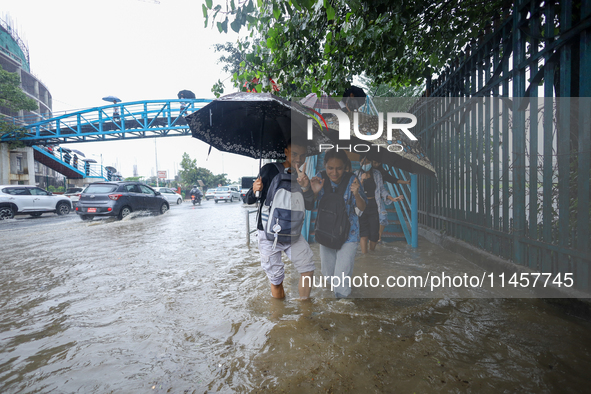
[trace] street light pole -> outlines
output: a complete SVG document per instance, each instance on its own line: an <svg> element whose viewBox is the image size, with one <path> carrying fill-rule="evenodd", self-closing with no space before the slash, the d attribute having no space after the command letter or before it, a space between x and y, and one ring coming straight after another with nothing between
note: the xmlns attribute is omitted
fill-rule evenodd
<svg viewBox="0 0 591 394"><path fill-rule="evenodd" d="M156 179L157 187L159 187L159 183L158 168L157 155L157 151L156 138L154 139L155 143L155 155L156 173Z"/></svg>

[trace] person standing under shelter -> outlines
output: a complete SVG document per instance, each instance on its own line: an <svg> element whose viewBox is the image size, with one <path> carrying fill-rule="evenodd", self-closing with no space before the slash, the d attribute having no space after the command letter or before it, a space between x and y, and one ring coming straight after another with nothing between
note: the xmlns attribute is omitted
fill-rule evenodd
<svg viewBox="0 0 591 394"><path fill-rule="evenodd" d="M372 160L372 169L379 171L381 175L384 182L395 184L408 184L412 183L408 180L399 179L394 176L384 169L381 163L375 160ZM382 235L385 228L389 223L387 219L387 212L384 206L382 205L383 209L379 211L379 216L380 222L378 243L381 242Z"/></svg>
<svg viewBox="0 0 591 394"><path fill-rule="evenodd" d="M360 218L360 240L361 250L364 254L368 252L368 241L370 251L374 251L380 238L380 217L382 212L386 215L386 208L384 204L388 205L392 202L401 201L404 197L401 195L395 198L390 195L385 189L381 173L376 169L372 167L372 164L367 157L362 157L360 163L361 167L355 173L361 181L368 200L368 204L363 214Z"/></svg>
<svg viewBox="0 0 591 394"><path fill-rule="evenodd" d="M311 290L312 278L315 266L313 259L313 253L307 241L300 235L290 242L279 242L268 239L263 223L262 216L263 207L266 200L274 197L268 195L269 188L274 178L280 174L280 170L284 173L292 174L301 188L306 209L313 209L314 195L310 186L310 181L305 174L305 169L300 171L299 167L305 162L307 141L293 139L288 142L285 151L286 160L282 163L269 163L261 168L259 175L247 193L245 199L246 204L254 204L258 200L260 205L257 217L258 241L262 267L266 273L271 284L271 293L274 298L282 299L286 296L283 285L284 277L284 264L281 259L282 251L286 254L300 274L299 285L299 295L301 300L309 298ZM257 192L261 193L258 197Z"/></svg>

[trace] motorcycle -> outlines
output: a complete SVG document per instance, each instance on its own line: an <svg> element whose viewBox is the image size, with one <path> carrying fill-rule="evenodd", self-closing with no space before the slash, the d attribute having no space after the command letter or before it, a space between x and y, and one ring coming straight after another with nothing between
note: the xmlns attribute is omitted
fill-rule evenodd
<svg viewBox="0 0 591 394"><path fill-rule="evenodd" d="M193 194L192 193L191 198L193 205L200 205L201 201L201 197L197 195Z"/></svg>

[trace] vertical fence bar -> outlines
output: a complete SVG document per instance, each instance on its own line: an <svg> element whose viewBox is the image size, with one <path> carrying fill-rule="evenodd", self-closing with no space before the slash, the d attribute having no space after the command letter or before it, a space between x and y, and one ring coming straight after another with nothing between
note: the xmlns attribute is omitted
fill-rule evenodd
<svg viewBox="0 0 591 394"><path fill-rule="evenodd" d="M417 174L410 174L411 182L411 226L412 230L411 235L411 245L414 249L418 247L418 195Z"/></svg>
<svg viewBox="0 0 591 394"><path fill-rule="evenodd" d="M502 200L502 231L508 235L511 230L509 227L509 201L510 197L509 178L509 170L510 166L509 157L509 139L510 135L509 122L509 117L507 101L503 99L501 108L502 114L502 122L501 126L502 140L502 149L501 172L502 186L501 190ZM510 246L503 237L501 241L501 252L503 257L507 258L511 258ZM509 82L508 79L504 79L502 83L502 97L508 97ZM502 72L503 76L509 75L508 58L502 59ZM511 36L508 25L505 25L503 34L504 40L508 40Z"/></svg>
<svg viewBox="0 0 591 394"><path fill-rule="evenodd" d="M589 206L590 180L588 175L591 171L591 76L589 72L581 73L579 88L579 122L580 126L579 137L578 173L579 175L577 196L579 208L577 228L577 248L580 252L590 257L591 247L589 228L590 217ZM591 31L588 30L581 33L580 48L580 70L591 70ZM582 285L585 289L589 288L591 270L589 268L590 260L585 261L579 261L577 275ZM585 19L591 15L591 0L583 0L581 10L581 19Z"/></svg>
<svg viewBox="0 0 591 394"><path fill-rule="evenodd" d="M517 1L514 8L513 21L513 34L512 38L513 50L513 125L512 129L513 171L513 180L512 178L513 189L513 261L518 264L524 264L525 260L525 246L520 239L524 237L526 224L525 215L525 122L524 111L519 108L525 92L525 69L521 68L521 64L525 59L525 41L523 36L523 32L519 28L525 16L522 10L522 1Z"/></svg>
<svg viewBox="0 0 591 394"><path fill-rule="evenodd" d="M555 67L551 59L551 52L545 55L544 80L543 131L544 134L543 149L543 184L542 207L542 236L544 243L552 244L553 210L553 184L554 180L553 171L553 142L554 126L553 122L554 116L554 81ZM551 37L554 37L554 27L552 22L554 19L554 3L550 2L546 5L545 14L545 36L550 40L547 45L552 43ZM541 272L552 272L552 256L555 252L547 251L543 254Z"/></svg>
<svg viewBox="0 0 591 394"><path fill-rule="evenodd" d="M558 218L558 242L560 246L566 247L569 241L570 199L570 144L571 124L570 117L571 107L570 103L571 91L572 51L571 44L565 43L560 49L560 66L559 81L560 85L558 107L557 151L558 157L558 207L559 211ZM572 25L572 0L564 0L561 2L560 23L560 31L567 31ZM558 253L558 272L571 272L567 258L562 253Z"/></svg>
<svg viewBox="0 0 591 394"><path fill-rule="evenodd" d="M537 240L538 226L538 143L538 92L537 84L530 82L530 88L531 90L529 102L529 118L530 122L529 133L530 140L529 151L530 156L529 161L529 226L527 235L530 239ZM530 37L530 50L533 57L538 53L538 39L535 37L540 37L540 9L539 4L535 1L531 1L530 8L532 37ZM533 269L538 268L538 249L530 246L528 256L528 266ZM530 63L530 79L534 77L538 71L538 61Z"/></svg>
<svg viewBox="0 0 591 394"><path fill-rule="evenodd" d="M488 229L492 229L492 221L490 209L491 205L491 126L490 122L491 118L491 108L492 102L488 96L487 92L485 92L484 113L484 125L485 153L484 164L485 177L484 182L485 186L484 195L484 210L483 215L486 215L484 226ZM485 242L484 249L492 253L492 236L488 234L485 234ZM490 78L490 55L486 57L485 66L485 82ZM489 53L490 49L485 52Z"/></svg>

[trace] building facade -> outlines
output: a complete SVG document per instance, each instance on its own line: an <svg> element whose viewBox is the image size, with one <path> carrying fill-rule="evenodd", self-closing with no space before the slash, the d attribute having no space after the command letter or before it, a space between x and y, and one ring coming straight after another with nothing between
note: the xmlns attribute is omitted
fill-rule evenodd
<svg viewBox="0 0 591 394"><path fill-rule="evenodd" d="M38 106L36 111L13 111L5 107L0 106L0 117L9 122L15 122L23 125L36 122L44 118L50 118L52 114L52 97L47 87L35 76L30 71L29 51L27 46L17 33L10 18L0 19L0 66L5 70L19 75L23 92L29 97L35 100ZM57 186L63 183L63 176L40 163L34 161L33 149L29 147L11 149L7 143L0 143L0 184L37 184L42 187Z"/></svg>

